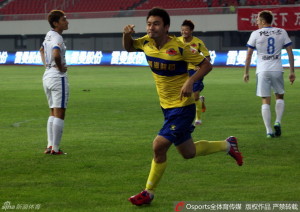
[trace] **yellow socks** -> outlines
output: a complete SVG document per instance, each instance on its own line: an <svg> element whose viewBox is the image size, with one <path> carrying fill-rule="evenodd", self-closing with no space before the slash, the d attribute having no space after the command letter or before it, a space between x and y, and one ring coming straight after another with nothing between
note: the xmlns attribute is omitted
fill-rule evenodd
<svg viewBox="0 0 300 212"><path fill-rule="evenodd" d="M156 163L153 158L151 166L151 168L148 179L146 185L146 190L153 194L154 189L155 189L159 182L166 168L167 164L167 162L161 163Z"/></svg>
<svg viewBox="0 0 300 212"><path fill-rule="evenodd" d="M200 100L196 100L198 101L195 101L196 107L196 120L201 120L202 106L202 102L201 104Z"/></svg>
<svg viewBox="0 0 300 212"><path fill-rule="evenodd" d="M201 140L199 141L194 143L196 148L196 156L203 156L217 152L224 151L228 150L228 142L226 141L213 141Z"/></svg>
<svg viewBox="0 0 300 212"><path fill-rule="evenodd" d="M224 151L228 150L228 142L226 141L212 141L202 140L194 143L196 148L196 156L202 156L210 154L217 152ZM162 163L156 163L153 158L150 171L147 181L146 185L146 189L149 193L153 194L155 189L157 186L167 166L167 162L166 161Z"/></svg>

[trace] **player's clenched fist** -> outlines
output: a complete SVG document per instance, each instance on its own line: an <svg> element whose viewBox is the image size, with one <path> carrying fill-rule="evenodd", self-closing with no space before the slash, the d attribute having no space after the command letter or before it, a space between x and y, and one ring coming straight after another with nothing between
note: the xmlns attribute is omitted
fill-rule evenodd
<svg viewBox="0 0 300 212"><path fill-rule="evenodd" d="M123 32L125 34L131 34L135 33L134 29L135 25L128 25L124 27Z"/></svg>
<svg viewBox="0 0 300 212"><path fill-rule="evenodd" d="M131 35L136 32L134 30L135 25L126 25L123 29L123 36L122 43L123 47L126 51L131 52L135 51L135 48L133 46L133 40Z"/></svg>

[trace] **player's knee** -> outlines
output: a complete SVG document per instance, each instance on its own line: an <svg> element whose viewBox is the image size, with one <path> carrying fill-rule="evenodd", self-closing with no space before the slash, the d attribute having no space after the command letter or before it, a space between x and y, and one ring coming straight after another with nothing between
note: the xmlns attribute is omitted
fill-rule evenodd
<svg viewBox="0 0 300 212"><path fill-rule="evenodd" d="M167 153L167 149L163 148L161 148L155 147L154 149L153 147L154 154L158 156L165 155Z"/></svg>
<svg viewBox="0 0 300 212"><path fill-rule="evenodd" d="M182 157L185 159L191 159L195 157L195 153L189 153L187 154L182 154Z"/></svg>
<svg viewBox="0 0 300 212"><path fill-rule="evenodd" d="M276 96L277 101L278 99L282 99L283 101L284 97L284 94L275 94Z"/></svg>
<svg viewBox="0 0 300 212"><path fill-rule="evenodd" d="M154 159L157 163L161 163L166 161L167 156L166 151L158 150L154 150Z"/></svg>

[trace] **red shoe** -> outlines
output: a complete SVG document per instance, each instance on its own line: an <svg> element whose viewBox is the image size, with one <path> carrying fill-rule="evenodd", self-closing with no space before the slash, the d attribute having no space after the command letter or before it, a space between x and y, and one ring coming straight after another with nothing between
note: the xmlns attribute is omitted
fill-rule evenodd
<svg viewBox="0 0 300 212"><path fill-rule="evenodd" d="M44 152L44 154L50 154L52 149L52 146L48 147L50 148L47 147Z"/></svg>
<svg viewBox="0 0 300 212"><path fill-rule="evenodd" d="M145 190L140 193L136 195L130 197L128 200L129 201L134 205L140 206L144 204L150 204L154 197L155 196L151 194Z"/></svg>
<svg viewBox="0 0 300 212"><path fill-rule="evenodd" d="M64 153L62 152L64 151L60 150L57 152L56 152L53 150L52 149L50 154L53 155L57 155L66 154Z"/></svg>
<svg viewBox="0 0 300 212"><path fill-rule="evenodd" d="M237 139L236 137L231 136L226 139L226 140L230 145L230 149L228 153L229 155L235 159L237 164L240 166L244 165L243 164L243 158L241 153L238 148Z"/></svg>

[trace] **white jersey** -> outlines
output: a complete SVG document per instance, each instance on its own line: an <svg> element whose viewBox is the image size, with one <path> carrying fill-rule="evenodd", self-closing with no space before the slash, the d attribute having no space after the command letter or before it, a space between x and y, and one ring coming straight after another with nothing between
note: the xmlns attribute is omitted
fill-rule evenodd
<svg viewBox="0 0 300 212"><path fill-rule="evenodd" d="M60 51L61 58L62 64L66 65L65 55L66 49L66 48L65 44L61 35L53 30L51 30L46 34L45 39L42 45L44 49L44 53L46 65L46 70L44 74L43 78L54 77L62 77L66 76L66 72L60 72L55 63L52 51L54 50L52 49L59 49Z"/></svg>
<svg viewBox="0 0 300 212"><path fill-rule="evenodd" d="M257 50L257 62L256 73L264 71L283 71L282 63L281 58L281 50L286 47L292 44L292 43L287 33L284 29L273 27L265 27L267 28L262 28L252 32L250 37L247 43L247 46L253 49L256 48Z"/></svg>

